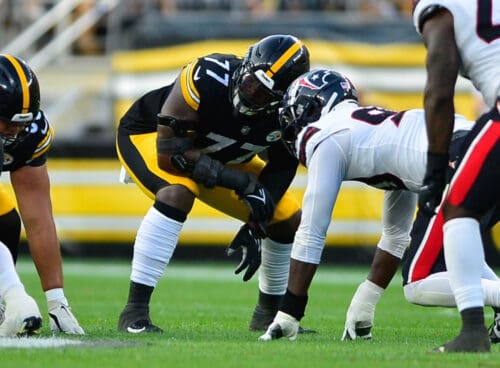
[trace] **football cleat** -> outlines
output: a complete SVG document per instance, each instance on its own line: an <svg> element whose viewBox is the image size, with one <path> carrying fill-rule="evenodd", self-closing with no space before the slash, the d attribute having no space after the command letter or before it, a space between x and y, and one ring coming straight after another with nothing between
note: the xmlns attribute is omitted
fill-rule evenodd
<svg viewBox="0 0 500 368"><path fill-rule="evenodd" d="M279 311L276 315L275 319L268 328L265 334L261 335L259 338L260 341L269 341L279 339L285 337L292 341L296 340L298 332L299 326L299 321L294 318L294 317L283 312Z"/></svg>
<svg viewBox="0 0 500 368"><path fill-rule="evenodd" d="M163 331L162 329L152 324L150 320L143 319L133 323L127 327L126 332L134 334L145 333L154 332L158 333L162 333Z"/></svg>
<svg viewBox="0 0 500 368"><path fill-rule="evenodd" d="M56 333L60 332L68 334L84 335L85 333L83 329L79 324L77 320L73 314L70 307L66 304L59 301L51 301L48 303L49 315L49 322L51 331Z"/></svg>
<svg viewBox="0 0 500 368"><path fill-rule="evenodd" d="M128 303L123 310L120 315L118 323L118 330L121 331L134 334L147 333L153 332L154 333L160 333L164 331L157 326L153 324L149 316L149 307L147 304L137 303Z"/></svg>
<svg viewBox="0 0 500 368"><path fill-rule="evenodd" d="M249 326L249 331L265 331L273 321L278 309L277 307L268 307L257 304L254 310Z"/></svg>
<svg viewBox="0 0 500 368"><path fill-rule="evenodd" d="M500 314L495 314L494 322L492 324L489 329L489 334L490 342L494 344L500 343Z"/></svg>
<svg viewBox="0 0 500 368"><path fill-rule="evenodd" d="M0 325L2 324L5 318L5 309L6 307L2 299L0 297Z"/></svg>
<svg viewBox="0 0 500 368"><path fill-rule="evenodd" d="M249 331L266 331L270 325L272 323L277 312L277 308L273 308L267 307L257 304L254 310L249 326ZM317 333L317 331L312 329L303 328L301 325L298 329L298 334L310 334Z"/></svg>
<svg viewBox="0 0 500 368"><path fill-rule="evenodd" d="M470 332L466 333L462 331L456 338L445 344L434 349L433 352L441 353L456 352L490 352L490 342L488 334L485 326L483 329Z"/></svg>
<svg viewBox="0 0 500 368"><path fill-rule="evenodd" d="M4 316L4 320L0 325L0 337L16 337L31 336L39 333L42 326L42 318L38 307L34 299L23 291L15 293L17 294L8 300L10 301L6 304Z"/></svg>

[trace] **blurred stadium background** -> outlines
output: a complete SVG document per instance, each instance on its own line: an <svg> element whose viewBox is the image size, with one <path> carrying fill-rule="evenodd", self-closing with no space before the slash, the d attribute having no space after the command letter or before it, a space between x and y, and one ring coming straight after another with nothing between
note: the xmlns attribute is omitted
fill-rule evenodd
<svg viewBox="0 0 500 368"><path fill-rule="evenodd" d="M170 83L183 65L198 56L215 51L243 55L248 45L267 35L275 33L291 33L304 40L310 49L313 67L328 66L348 74L361 93L362 103L397 110L421 107L425 78L423 46L411 23L411 1L402 0L89 0L0 0L0 52L12 53L27 60L38 75L41 85L43 109L56 130L56 139L49 160L54 212L63 249L67 255L89 256L130 255L136 230L150 203L134 184L119 184L120 166L115 154L114 135L117 122L133 101L147 91ZM382 193L361 184L344 183L330 228L324 260L334 262L369 262L379 235ZM185 225L175 256L222 260L221 250L233 237L240 224L198 202ZM473 121L482 108L482 104L468 81L460 79L457 85L456 105L458 111ZM492 265L499 265L500 229L499 225L486 237L487 255ZM300 170L293 184L293 191L301 198L306 182L305 172ZM9 182L4 174L1 181Z"/></svg>

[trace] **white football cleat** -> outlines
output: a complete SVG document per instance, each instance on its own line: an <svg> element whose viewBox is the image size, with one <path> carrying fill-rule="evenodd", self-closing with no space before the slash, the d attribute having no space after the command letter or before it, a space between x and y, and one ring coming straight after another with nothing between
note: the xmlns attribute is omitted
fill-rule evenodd
<svg viewBox="0 0 500 368"><path fill-rule="evenodd" d="M2 324L5 318L5 309L6 307L4 303L2 298L0 296L0 325Z"/></svg>
<svg viewBox="0 0 500 368"><path fill-rule="evenodd" d="M42 326L42 318L38 307L34 299L23 290L16 290L11 292L8 299L9 299L5 306L4 320L0 325L0 337L13 337L30 336L39 333Z"/></svg>
<svg viewBox="0 0 500 368"><path fill-rule="evenodd" d="M79 324L77 320L73 314L70 307L66 304L56 300L48 303L50 322L49 321L52 332L62 332L68 334L84 335L85 333L83 329Z"/></svg>
<svg viewBox="0 0 500 368"><path fill-rule="evenodd" d="M283 312L278 311L274 319L274 320L263 335L259 337L259 341L267 341L279 339L285 337L292 341L296 340L299 327L299 321L292 316Z"/></svg>

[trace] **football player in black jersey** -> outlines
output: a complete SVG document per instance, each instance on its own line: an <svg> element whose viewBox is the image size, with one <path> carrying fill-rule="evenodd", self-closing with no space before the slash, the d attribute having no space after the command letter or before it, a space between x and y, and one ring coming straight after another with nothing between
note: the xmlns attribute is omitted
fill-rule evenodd
<svg viewBox="0 0 500 368"><path fill-rule="evenodd" d="M36 302L26 291L17 273L12 256L7 246L0 241L0 297L5 303L0 303L0 337L9 337L31 335L37 333L41 327L42 321L40 312ZM0 157L3 157L3 142L0 141ZM7 307L8 305L8 315L7 322L4 324ZM0 160L0 175L2 164Z"/></svg>
<svg viewBox="0 0 500 368"><path fill-rule="evenodd" d="M63 277L61 253L52 212L49 178L46 165L47 153L53 141L53 131L40 108L40 93L37 79L33 71L23 60L9 54L0 54L0 138L4 144L3 171L9 171L11 184L15 194L19 214L14 201L4 187L0 188L0 239L9 249L15 262L17 257L21 226L21 218L25 229L31 254L47 299L51 331L62 332L73 334L85 334L73 315L63 291ZM9 319L9 309L7 304L4 325Z"/></svg>
<svg viewBox="0 0 500 368"><path fill-rule="evenodd" d="M243 225L228 249L228 255L241 247L243 256L236 273L246 270L242 280L249 280L260 265L259 278L259 299L250 323L250 330L265 330L275 315L281 296L286 292L291 248L295 231L300 221L299 203L286 191L296 172L297 161L290 156L282 143L278 115L278 108L284 91L297 76L309 70L309 51L300 40L290 35L271 35L251 46L243 59L231 54L215 53L197 58L185 66L172 84L150 92L137 100L120 121L117 136L117 150L120 161L128 174L154 203L142 221L135 240L128 301L119 318L118 329L129 333L158 332L162 330L151 322L149 311L150 297L171 258L184 222L196 199L242 221ZM268 160L263 160L257 155L265 150Z"/></svg>

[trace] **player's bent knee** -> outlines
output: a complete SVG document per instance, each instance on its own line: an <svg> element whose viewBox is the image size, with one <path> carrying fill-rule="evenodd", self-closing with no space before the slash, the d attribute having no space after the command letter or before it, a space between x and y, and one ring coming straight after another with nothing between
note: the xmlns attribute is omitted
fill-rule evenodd
<svg viewBox="0 0 500 368"><path fill-rule="evenodd" d="M267 227L267 232L269 237L273 240L280 243L292 243L294 239L295 233L300 223L301 217L301 210L297 210L292 216L285 220L279 222L273 223Z"/></svg>
<svg viewBox="0 0 500 368"><path fill-rule="evenodd" d="M189 189L182 185L170 185L160 189L156 194L155 200L163 203L167 205L178 209L186 213L190 212L191 209L194 203L195 196Z"/></svg>

